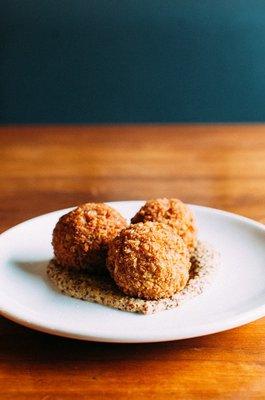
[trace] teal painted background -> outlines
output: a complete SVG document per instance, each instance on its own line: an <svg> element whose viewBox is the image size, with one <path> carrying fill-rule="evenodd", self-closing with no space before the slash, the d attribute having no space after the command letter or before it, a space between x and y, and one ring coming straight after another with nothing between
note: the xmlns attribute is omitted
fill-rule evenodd
<svg viewBox="0 0 265 400"><path fill-rule="evenodd" d="M0 1L1 8L0 23L1 60L0 71L0 123L81 123L134 122L210 122L265 121L265 1L209 1L170 1L124 0L118 1L92 0L41 0Z"/></svg>

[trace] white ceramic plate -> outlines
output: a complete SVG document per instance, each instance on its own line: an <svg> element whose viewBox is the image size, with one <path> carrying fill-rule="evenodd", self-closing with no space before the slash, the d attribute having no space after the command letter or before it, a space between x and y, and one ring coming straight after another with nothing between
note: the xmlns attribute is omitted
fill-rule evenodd
<svg viewBox="0 0 265 400"><path fill-rule="evenodd" d="M24 222L7 231L0 236L0 312L8 318L28 327L53 334L86 340L112 342L155 342L181 339L204 335L225 330L248 323L265 315L265 227L249 219L214 209L197 206L191 206L195 213L199 229L199 237L211 243L221 253L221 264L213 284L205 293L189 301L179 308L152 315L138 315L71 298L61 294L52 287L46 277L46 267L48 260L52 257L51 236L53 228L59 217L70 210L57 211ZM138 201L109 203L128 218L132 217L143 203Z"/></svg>

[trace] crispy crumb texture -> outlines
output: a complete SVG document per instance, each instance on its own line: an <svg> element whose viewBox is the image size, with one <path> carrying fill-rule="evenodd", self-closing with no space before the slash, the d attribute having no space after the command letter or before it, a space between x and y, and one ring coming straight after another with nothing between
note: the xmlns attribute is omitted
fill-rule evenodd
<svg viewBox="0 0 265 400"><path fill-rule="evenodd" d="M49 264L47 270L48 277L59 290L68 295L76 298L94 302L125 311L146 314L150 314L178 307L184 302L202 293L212 280L216 274L219 258L218 253L209 244L199 241L191 257L191 265L188 282L184 289L169 298L157 300L145 300L129 296L122 293L113 281L107 274L103 275L93 275L89 274L85 271L79 271L75 269L67 269L58 264L53 259Z"/></svg>
<svg viewBox="0 0 265 400"><path fill-rule="evenodd" d="M133 224L127 228L122 230L118 236L110 243L107 261L107 266L111 275L119 288L126 294L148 300L152 300L169 297L184 288L189 278L190 260L190 255L186 245L182 239L171 226L163 223L149 221L144 223Z"/></svg>
<svg viewBox="0 0 265 400"><path fill-rule="evenodd" d="M149 221L162 222L167 224L173 227L176 231L182 238L190 251L193 251L196 246L196 236L197 230L194 216L192 212L189 207L180 200L174 198L170 199L164 198L159 199L154 199L148 200L131 220L132 224Z"/></svg>
<svg viewBox="0 0 265 400"><path fill-rule="evenodd" d="M62 216L57 223L54 229L52 243L54 251L55 257L59 264L67 268L86 269L99 272L105 269L105 265L109 242L120 232L120 230L127 226L126 220L122 217L120 213L108 205L101 203L87 203L78 207L72 211Z"/></svg>

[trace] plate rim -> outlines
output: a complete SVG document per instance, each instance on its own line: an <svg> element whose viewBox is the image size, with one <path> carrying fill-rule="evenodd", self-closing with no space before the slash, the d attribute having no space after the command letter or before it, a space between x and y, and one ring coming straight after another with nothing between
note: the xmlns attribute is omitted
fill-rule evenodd
<svg viewBox="0 0 265 400"><path fill-rule="evenodd" d="M198 204L190 203L186 203L189 207L196 208L213 211L219 214L226 215L229 217L233 217L239 220L243 220L248 223L255 225L257 227L259 227L265 231L265 225L261 222L237 213L220 209L213 207L205 206ZM25 223L33 221L35 219L43 217L61 212L68 212L77 207L77 205L65 208L47 212L47 213L37 215L28 219L23 220L17 224L10 227L6 229L0 233L0 239L12 230L16 228ZM131 200L109 201L103 201L97 203L104 203L114 207L115 204L124 203L144 203L146 200L137 199L139 200Z"/></svg>
<svg viewBox="0 0 265 400"><path fill-rule="evenodd" d="M161 342L186 339L197 337L224 331L235 328L254 321L265 316L265 303L250 310L240 313L236 317L223 319L220 321L202 324L195 328L192 328L192 333L187 329L183 331L181 335L163 332L164 334L148 333L146 337L142 331L140 335L135 334L134 337L126 336L118 338L114 334L107 335L101 334L82 334L52 326L51 324L48 326L41 321L37 322L32 318L25 318L9 308L4 306L4 301L0 302L0 315L14 322L31 329L41 332L74 339L90 341L117 343L146 343ZM238 221L242 221L264 232L265 234L265 225L247 217L227 211L193 204L189 204L194 210L199 209L207 212L208 211L223 215ZM56 210L48 213L42 214L24 221L2 232L0 236L0 244L14 230L22 225L43 217L47 217L53 214L67 212L77 206ZM115 205L123 203L144 203L145 200L121 200L123 201L105 202L109 205L115 207ZM0 293L0 299L3 299Z"/></svg>

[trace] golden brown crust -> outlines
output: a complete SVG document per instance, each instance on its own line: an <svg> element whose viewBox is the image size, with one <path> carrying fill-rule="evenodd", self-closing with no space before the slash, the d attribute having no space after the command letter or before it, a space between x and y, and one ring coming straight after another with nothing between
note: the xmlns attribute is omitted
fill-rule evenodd
<svg viewBox="0 0 265 400"><path fill-rule="evenodd" d="M177 199L170 199L165 198L161 199L155 199L147 201L144 205L131 220L132 224L149 221L163 222L172 226L183 239L190 251L193 251L196 246L197 239L196 238L196 229L195 220L193 214L187 205L181 201Z"/></svg>
<svg viewBox="0 0 265 400"><path fill-rule="evenodd" d="M189 254L187 247L181 237L168 225L156 222L137 223L136 224L122 230L118 236L113 240L109 247L107 266L118 287L126 294L144 299L157 299L170 297L185 286L188 280L190 267Z"/></svg>
<svg viewBox="0 0 265 400"><path fill-rule="evenodd" d="M60 265L67 267L74 267L78 269L84 269L99 270L105 267L105 262L109 243L121 230L127 226L126 220L115 210L106 204L87 203L78 207L60 218L54 229L52 242L55 256Z"/></svg>

